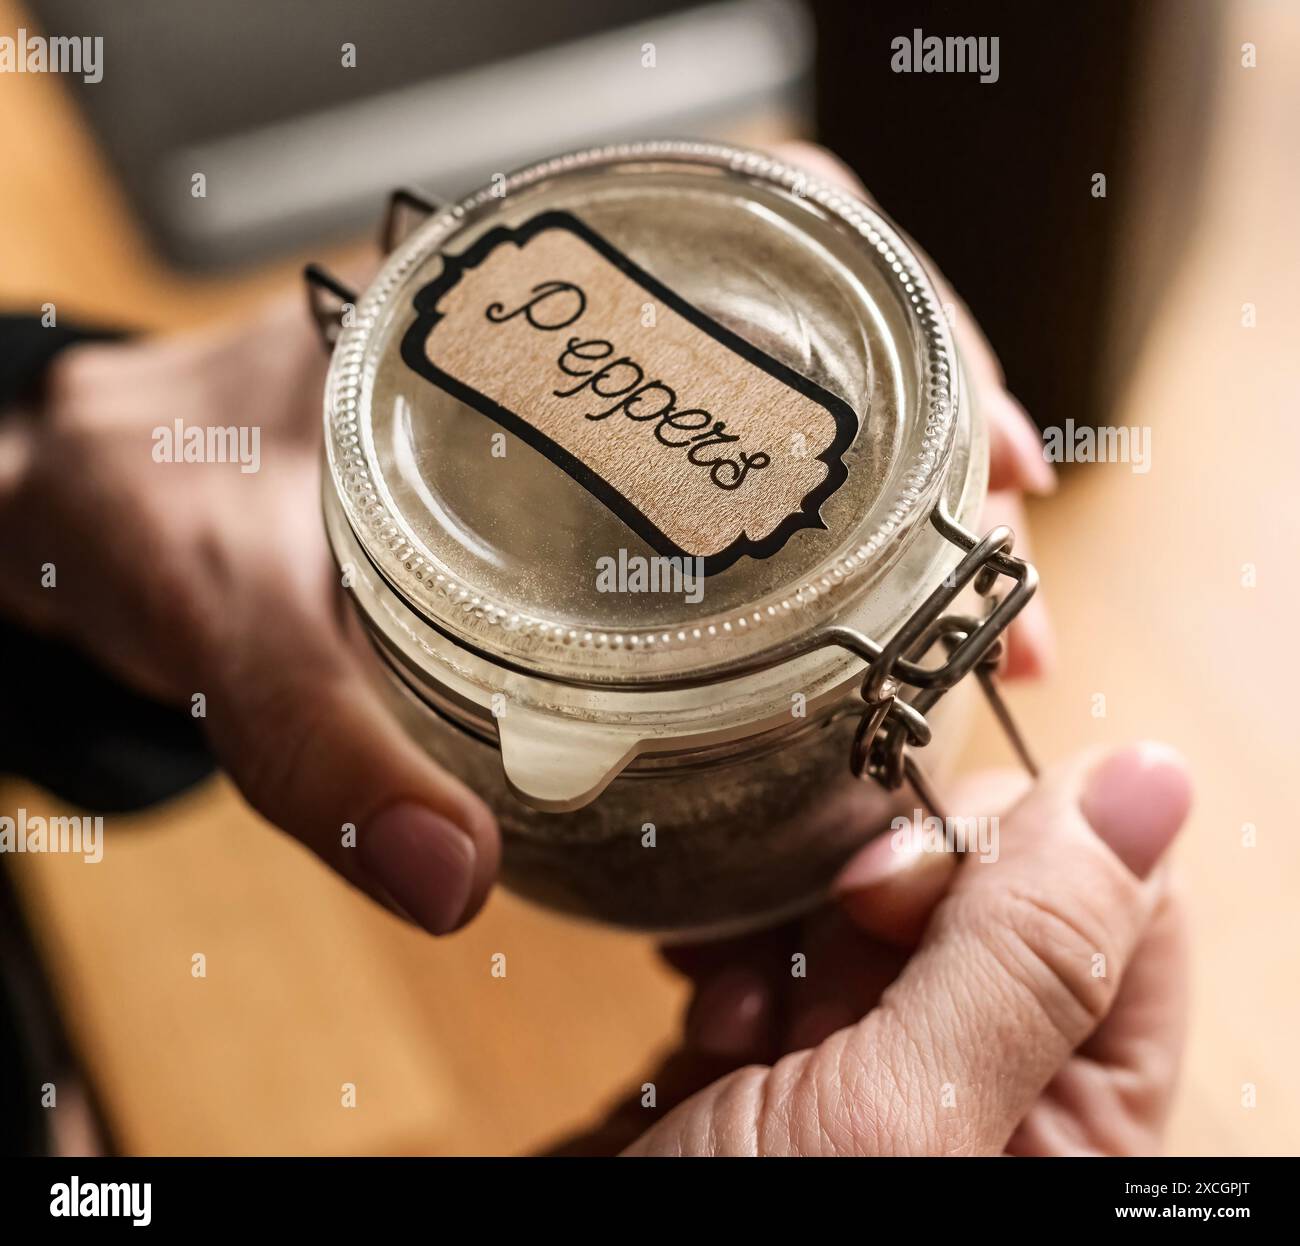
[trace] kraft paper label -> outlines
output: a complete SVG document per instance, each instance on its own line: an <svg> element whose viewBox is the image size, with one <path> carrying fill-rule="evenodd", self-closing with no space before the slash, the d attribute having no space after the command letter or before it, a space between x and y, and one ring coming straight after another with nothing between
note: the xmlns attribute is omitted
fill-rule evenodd
<svg viewBox="0 0 1300 1246"><path fill-rule="evenodd" d="M849 405L731 332L658 282L581 222L564 212L546 212L518 227L493 229L461 255L446 255L442 274L415 295L416 320L402 341L402 357L411 368L527 441L589 490L661 554L701 558L706 575L721 571L743 556L770 558L801 528L825 528L818 510L848 476L842 457L857 431L858 419Z"/></svg>

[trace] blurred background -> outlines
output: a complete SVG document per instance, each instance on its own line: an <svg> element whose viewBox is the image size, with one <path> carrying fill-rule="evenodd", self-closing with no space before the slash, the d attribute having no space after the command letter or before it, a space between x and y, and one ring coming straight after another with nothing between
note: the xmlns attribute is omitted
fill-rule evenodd
<svg viewBox="0 0 1300 1246"><path fill-rule="evenodd" d="M1011 388L1045 429L1068 421L1151 429L1151 470L1120 464L1066 466L1058 494L1031 507L1034 552L1059 633L1054 674L1011 695L1041 755L1151 735L1184 749L1198 774L1198 808L1177 855L1195 923L1194 1012L1186 1074L1169 1141L1173 1153L1251 1154L1300 1152L1296 896L1300 851L1289 790L1300 679L1286 655L1297 610L1300 286L1300 7L1271 0L1027 3L573 0L569 3L288 0L185 7L161 1L0 0L0 34L102 35L104 78L0 73L0 310L33 311L49 301L78 322L163 331L240 313L297 276L305 259L344 262L373 239L388 190L411 184L448 199L533 158L607 139L693 135L760 145L809 136L838 152L963 294L1003 361ZM522 1153L588 1122L672 1045L686 993L645 940L568 922L499 892L470 930L436 943L371 907L247 810L224 779L209 778L175 801L111 818L111 849L93 870L71 857L4 857L0 901L0 974L6 1003L0 1121L8 1147L137 1153ZM129 766L81 754L83 706L43 700L29 672L4 668L0 771L41 777L33 723L46 718L73 762L114 774L114 809L138 806ZM998 37L999 75L892 73L891 41L914 32ZM61 807L27 780L0 777L0 809ZM1008 760L990 721L981 720L967 752L970 766ZM489 977L489 956L509 949L510 978ZM60 1087L56 1109L36 1108L44 1082ZM357 1086L356 1108L340 1110L341 1084ZM193 953L206 954L209 977L190 977ZM139 710L121 709L124 742ZM189 193L201 169L207 197Z"/></svg>

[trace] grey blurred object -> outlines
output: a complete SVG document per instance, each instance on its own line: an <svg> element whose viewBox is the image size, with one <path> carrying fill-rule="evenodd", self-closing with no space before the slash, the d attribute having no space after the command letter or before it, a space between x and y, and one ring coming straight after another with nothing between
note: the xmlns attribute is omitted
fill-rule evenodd
<svg viewBox="0 0 1300 1246"><path fill-rule="evenodd" d="M727 137L758 117L806 118L814 33L799 0L730 0L701 7L678 0L573 0L562 4L322 0L194 6L147 0L109 7L92 0L29 0L34 24L50 35L103 35L105 76L97 85L66 78L142 217L169 258L187 266L224 266L323 241L371 224L391 187L412 182L449 197L537 157L613 139L680 136ZM356 45L355 67L343 67L343 44ZM206 177L205 198L190 192L196 172ZM653 44L653 69L643 66L646 44Z"/></svg>

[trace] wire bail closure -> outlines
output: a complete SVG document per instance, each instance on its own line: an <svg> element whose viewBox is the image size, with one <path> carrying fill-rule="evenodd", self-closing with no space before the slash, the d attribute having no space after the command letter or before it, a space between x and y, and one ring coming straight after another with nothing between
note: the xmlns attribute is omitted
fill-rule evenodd
<svg viewBox="0 0 1300 1246"><path fill-rule="evenodd" d="M309 311L325 348L332 349L340 331L346 309L356 305L358 293L318 263L308 263L303 273L307 294ZM380 251L385 255L389 254L425 220L442 206L442 201L423 191L413 188L399 188L390 194L378 239Z"/></svg>
<svg viewBox="0 0 1300 1246"><path fill-rule="evenodd" d="M1037 778L1038 769L998 689L995 677L1004 652L1003 632L1036 591L1038 575L1032 565L1013 555L1014 533L1006 526L996 527L978 541L939 507L932 513L931 522L945 538L965 552L961 560L884 647L871 660L860 689L866 707L852 745L850 765L856 777L872 779L891 791L908 782L932 813L943 817L943 806L913 753L930 742L931 729L925 716L958 681L973 672L1025 770ZM945 612L962 591L970 584L989 604L983 618ZM938 644L945 650L945 660L936 666L924 667L921 660ZM1001 577L1014 581L1004 597L992 595ZM904 700L903 684L918 690ZM859 644L849 644L857 652L863 652Z"/></svg>

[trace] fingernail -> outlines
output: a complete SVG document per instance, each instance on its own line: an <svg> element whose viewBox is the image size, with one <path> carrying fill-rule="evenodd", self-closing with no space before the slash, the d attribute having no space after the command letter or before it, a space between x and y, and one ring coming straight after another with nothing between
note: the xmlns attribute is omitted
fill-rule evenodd
<svg viewBox="0 0 1300 1246"><path fill-rule="evenodd" d="M1057 475L1045 456L1044 443L1040 433L1020 403L1009 394L1005 394L1004 398L1012 410L1013 417L1008 423L1013 451L1017 464L1020 468L1023 486L1029 492L1042 495L1053 493L1057 485Z"/></svg>
<svg viewBox="0 0 1300 1246"><path fill-rule="evenodd" d="M385 810L363 828L358 844L361 863L417 923L433 934L444 934L456 928L465 914L472 890L477 855L472 839L452 823L426 807L404 802Z"/></svg>
<svg viewBox="0 0 1300 1246"><path fill-rule="evenodd" d="M906 945L916 942L928 921L934 906L945 891L957 858L950 852L926 850L919 835L884 832L852 859L832 884L831 892L849 918L861 929L884 941Z"/></svg>
<svg viewBox="0 0 1300 1246"><path fill-rule="evenodd" d="M758 972L745 969L726 970L701 986L692 1004L685 1027L686 1042L698 1052L718 1057L744 1059L763 1049L772 1013L771 991Z"/></svg>
<svg viewBox="0 0 1300 1246"><path fill-rule="evenodd" d="M1185 820L1191 804L1191 782L1184 759L1170 746L1154 742L1146 742L1119 749L1098 762L1087 776L1078 806L1094 831L1138 877L1145 878L1169 846Z"/></svg>
<svg viewBox="0 0 1300 1246"><path fill-rule="evenodd" d="M911 879L919 876L919 871L946 875L953 863L952 854L928 846L923 836L910 830L906 833L885 831L878 835L844 867L830 887L835 897L890 886L904 877Z"/></svg>

